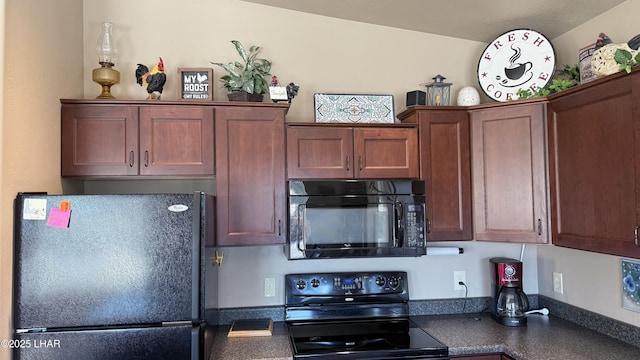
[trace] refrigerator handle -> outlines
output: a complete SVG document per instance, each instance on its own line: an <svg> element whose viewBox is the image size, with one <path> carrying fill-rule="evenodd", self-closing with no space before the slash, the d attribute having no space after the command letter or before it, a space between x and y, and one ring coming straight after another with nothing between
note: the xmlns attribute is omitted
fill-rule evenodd
<svg viewBox="0 0 640 360"><path fill-rule="evenodd" d="M202 319L200 311L201 303L200 291L201 285L201 256L203 249L201 249L202 243L202 228L206 225L201 223L202 208L206 199L201 192L195 190L193 195L192 230L192 291L192 320Z"/></svg>

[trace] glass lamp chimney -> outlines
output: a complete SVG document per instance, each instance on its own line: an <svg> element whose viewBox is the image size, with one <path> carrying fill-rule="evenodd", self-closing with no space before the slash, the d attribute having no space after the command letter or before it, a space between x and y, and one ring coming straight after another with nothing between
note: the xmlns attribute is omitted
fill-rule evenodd
<svg viewBox="0 0 640 360"><path fill-rule="evenodd" d="M112 32L113 28L113 24L109 22L103 22L101 26L101 33L98 39L96 46L96 51L98 56L98 60L99 64L103 67L111 67L115 65L115 61L117 54L117 50L116 45L114 41Z"/></svg>

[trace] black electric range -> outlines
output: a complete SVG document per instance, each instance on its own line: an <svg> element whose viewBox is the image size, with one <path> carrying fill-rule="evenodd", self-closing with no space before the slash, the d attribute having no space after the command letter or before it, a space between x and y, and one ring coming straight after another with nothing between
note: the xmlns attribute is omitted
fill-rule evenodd
<svg viewBox="0 0 640 360"><path fill-rule="evenodd" d="M406 272L351 272L345 273L291 274L285 276L285 319L289 333L294 359L448 359L448 347L430 335L410 320L408 308L409 297L407 276Z"/></svg>

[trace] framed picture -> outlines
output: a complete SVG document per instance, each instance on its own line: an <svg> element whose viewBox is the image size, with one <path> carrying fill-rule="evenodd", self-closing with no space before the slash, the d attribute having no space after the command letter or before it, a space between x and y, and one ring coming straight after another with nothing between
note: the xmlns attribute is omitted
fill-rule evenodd
<svg viewBox="0 0 640 360"><path fill-rule="evenodd" d="M392 95L367 94L339 94L317 93L314 96L315 121L322 123L395 123L394 103L394 99Z"/></svg>
<svg viewBox="0 0 640 360"><path fill-rule="evenodd" d="M181 68L178 69L180 77L180 99L193 100L213 100L213 88L212 84L213 72L212 68Z"/></svg>
<svg viewBox="0 0 640 360"><path fill-rule="evenodd" d="M622 282L623 286L622 291L622 302L623 308L637 312L640 312L640 262L626 259L622 259L621 263L622 265Z"/></svg>

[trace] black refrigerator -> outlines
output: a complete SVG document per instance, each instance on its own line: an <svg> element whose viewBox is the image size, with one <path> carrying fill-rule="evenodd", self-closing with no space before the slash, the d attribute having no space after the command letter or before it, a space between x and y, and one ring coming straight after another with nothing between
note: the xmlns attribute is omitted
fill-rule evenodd
<svg viewBox="0 0 640 360"><path fill-rule="evenodd" d="M32 193L19 193L14 202L14 250L13 299L14 359L101 359L208 359L212 338L204 318L204 246L215 234L213 227L214 198L204 193L195 192L186 194L107 195L51 195Z"/></svg>

